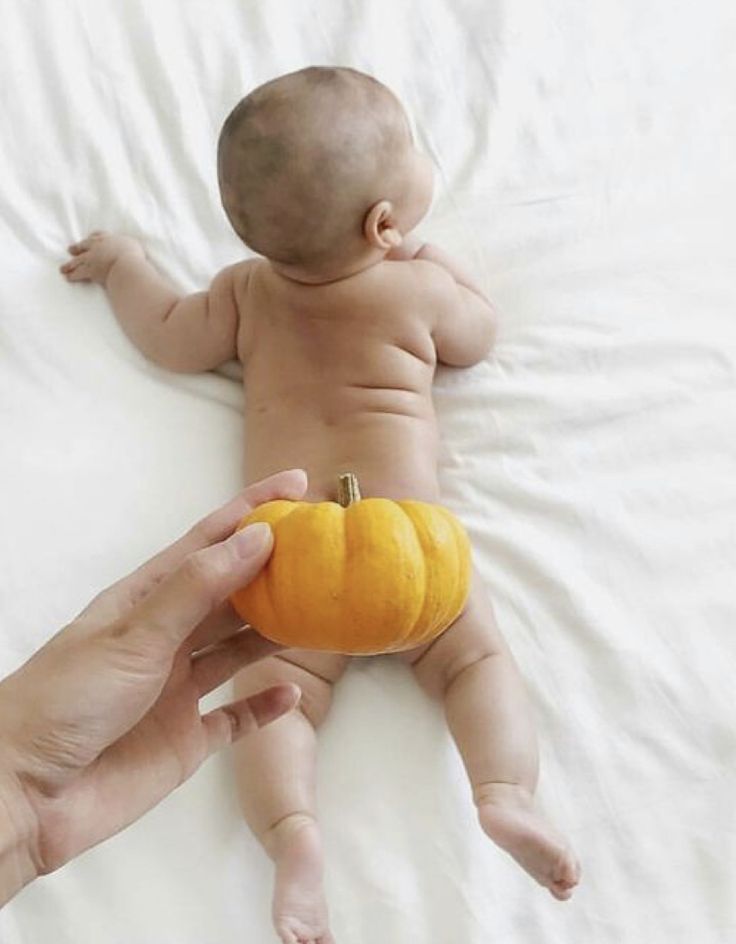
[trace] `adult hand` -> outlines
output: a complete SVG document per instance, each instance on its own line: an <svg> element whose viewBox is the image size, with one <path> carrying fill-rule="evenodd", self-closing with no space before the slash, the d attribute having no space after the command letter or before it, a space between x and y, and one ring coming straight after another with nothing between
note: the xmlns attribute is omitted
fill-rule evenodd
<svg viewBox="0 0 736 944"><path fill-rule="evenodd" d="M253 485L126 578L105 591L15 673L0 683L0 902L37 875L54 870L84 850L119 831L146 812L191 775L213 751L292 710L301 695L296 685L281 685L200 716L198 699L231 677L241 667L280 648L241 624L226 596L255 577L271 553L272 535L267 525L258 524L232 535L237 522L254 506L275 498L301 499L307 486L305 472L291 469Z"/></svg>

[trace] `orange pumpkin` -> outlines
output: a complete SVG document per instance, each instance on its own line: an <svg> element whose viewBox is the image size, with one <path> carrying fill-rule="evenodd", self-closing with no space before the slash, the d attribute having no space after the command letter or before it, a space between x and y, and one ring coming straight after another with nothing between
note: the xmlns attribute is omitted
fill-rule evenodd
<svg viewBox="0 0 736 944"><path fill-rule="evenodd" d="M369 654L408 649L429 642L444 630L460 615L469 594L471 569L469 540L461 523L444 507L417 501L380 498L361 499L356 477L350 473L340 476L339 502L270 501L256 508L239 523L238 529L263 520L273 528L274 546L270 560L253 582L232 595L231 602L242 619L267 637L288 647L356 654Z"/></svg>

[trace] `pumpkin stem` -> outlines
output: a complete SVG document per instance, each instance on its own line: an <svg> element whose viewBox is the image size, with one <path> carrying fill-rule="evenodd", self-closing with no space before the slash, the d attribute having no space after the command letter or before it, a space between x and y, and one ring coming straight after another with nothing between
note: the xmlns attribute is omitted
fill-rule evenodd
<svg viewBox="0 0 736 944"><path fill-rule="evenodd" d="M361 498L357 476L353 473L344 473L339 476L338 493L338 501L342 507L347 507L351 504L360 500Z"/></svg>

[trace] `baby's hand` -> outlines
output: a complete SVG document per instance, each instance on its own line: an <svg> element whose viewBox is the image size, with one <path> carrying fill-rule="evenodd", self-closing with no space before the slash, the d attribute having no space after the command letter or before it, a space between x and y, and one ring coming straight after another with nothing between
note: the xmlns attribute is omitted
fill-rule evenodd
<svg viewBox="0 0 736 944"><path fill-rule="evenodd" d="M114 263L123 255L132 255L145 259L144 250L136 240L128 236L116 235L101 231L93 231L87 238L67 248L73 258L61 265L60 270L66 277L68 281L93 281L104 285L107 276Z"/></svg>

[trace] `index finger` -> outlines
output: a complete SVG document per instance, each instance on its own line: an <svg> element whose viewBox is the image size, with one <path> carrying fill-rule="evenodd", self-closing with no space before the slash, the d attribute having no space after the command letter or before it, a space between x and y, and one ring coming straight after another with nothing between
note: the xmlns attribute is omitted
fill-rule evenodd
<svg viewBox="0 0 736 944"><path fill-rule="evenodd" d="M149 594L123 617L115 628L116 635L126 634L130 638L140 634L157 639L167 647L180 645L211 612L239 587L249 584L261 570L272 551L273 539L270 527L264 523L256 523L230 536L227 540L193 552Z"/></svg>
<svg viewBox="0 0 736 944"><path fill-rule="evenodd" d="M300 468L282 471L250 485L228 502L199 521L180 538L129 574L98 595L80 616L89 615L90 610L105 606L108 599L124 600L129 607L140 601L158 584L177 568L192 553L222 541L232 534L240 520L256 506L275 499L299 500L305 493L307 486L306 472Z"/></svg>
<svg viewBox="0 0 736 944"><path fill-rule="evenodd" d="M150 567L170 571L176 567L192 552L222 541L231 535L240 520L258 505L276 499L298 500L304 495L307 485L306 473L300 468L280 472L249 486L223 506L202 519L170 546L152 558L134 573L139 573Z"/></svg>

